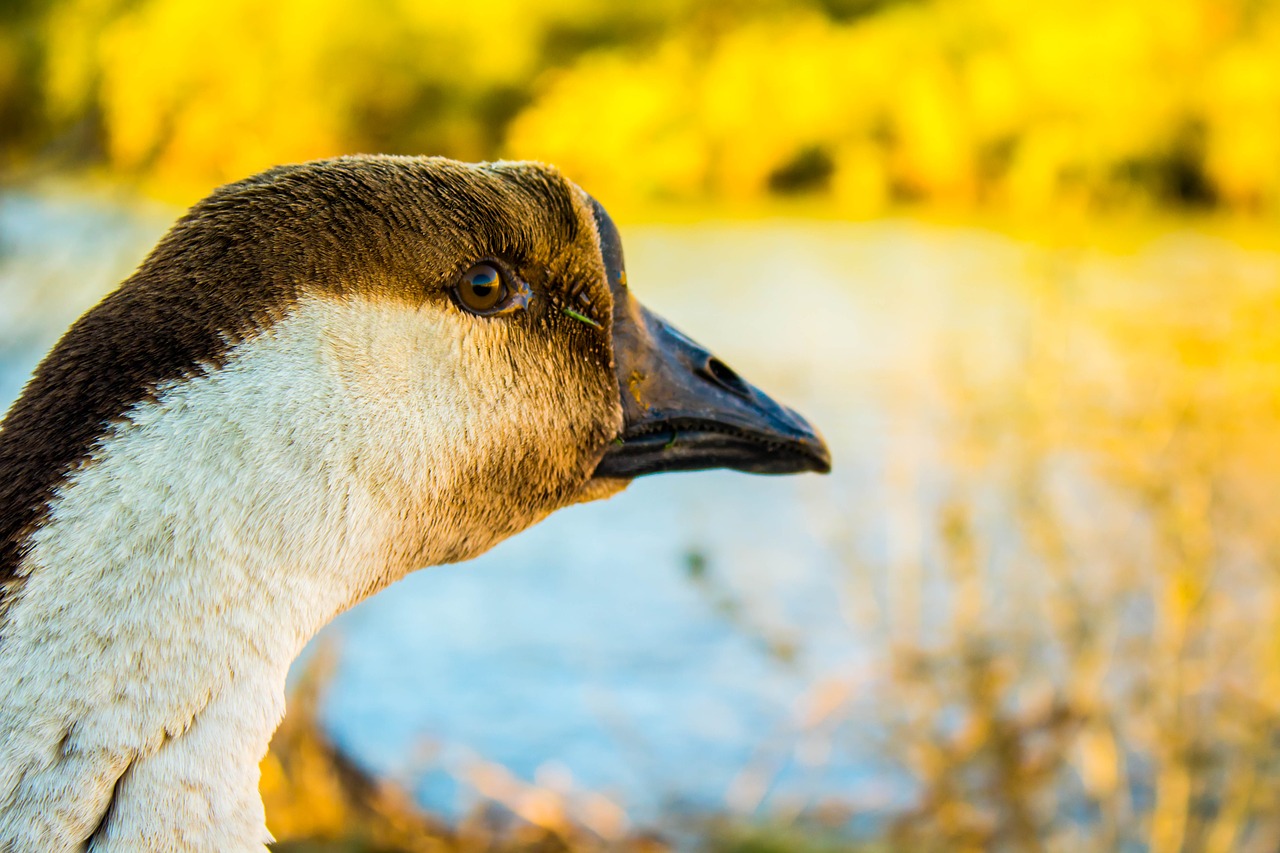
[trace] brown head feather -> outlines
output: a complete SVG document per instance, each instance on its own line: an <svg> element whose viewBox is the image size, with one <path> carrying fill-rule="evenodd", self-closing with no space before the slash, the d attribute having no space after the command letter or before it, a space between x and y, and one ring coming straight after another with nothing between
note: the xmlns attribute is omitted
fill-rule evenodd
<svg viewBox="0 0 1280 853"><path fill-rule="evenodd" d="M447 300L446 288L469 264L487 257L501 257L552 301L585 290L602 327L608 330L610 298L603 279L598 240L584 195L552 168L533 164L505 163L475 166L436 158L353 157L278 168L219 189L180 219L133 275L70 328L37 369L0 427L0 602L19 575L25 540L43 521L51 498L70 471L87 461L107 428L164 384L220 367L231 348L285 316L303 293L319 290L339 295L362 293L418 303ZM610 357L607 338L568 330L568 338L607 363ZM574 325L548 304L539 310L540 323Z"/></svg>

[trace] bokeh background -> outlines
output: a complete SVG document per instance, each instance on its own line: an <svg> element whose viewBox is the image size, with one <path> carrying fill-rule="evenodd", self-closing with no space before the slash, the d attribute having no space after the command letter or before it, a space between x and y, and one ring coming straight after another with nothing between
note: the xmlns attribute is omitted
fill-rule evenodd
<svg viewBox="0 0 1280 853"><path fill-rule="evenodd" d="M6 406L59 333L129 272L182 208L219 184L279 163L362 151L551 161L604 202L621 224L636 293L750 378L808 414L828 436L837 464L832 476L774 479L719 473L652 478L608 502L570 509L471 564L420 572L338 620L299 667L291 715L262 771L270 824L286 848L434 850L1274 851L1280 847L1280 243L1280 4L1271 0L657 0L639 5L593 0L366 1L6 0L0 6L0 404Z"/></svg>

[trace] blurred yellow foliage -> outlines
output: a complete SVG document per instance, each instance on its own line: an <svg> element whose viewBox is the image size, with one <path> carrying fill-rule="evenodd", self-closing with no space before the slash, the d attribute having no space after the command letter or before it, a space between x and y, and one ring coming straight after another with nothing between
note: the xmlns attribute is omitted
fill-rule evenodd
<svg viewBox="0 0 1280 853"><path fill-rule="evenodd" d="M123 3L116 0L63 0L50 4L45 17L44 105L55 123L91 114L101 121L106 160L113 170L150 177L154 186L175 188L170 194L186 196L278 163L367 150L442 151L473 160L491 154L496 144L486 111L502 110L501 95L519 90L537 73L543 37L561 21L581 17L596 0L560 3L554 14L535 10L530 0L486 0L461 7L399 0L379 0L356 8L343 3L288 0L265 5L236 0L214 5L176 0Z"/></svg>
<svg viewBox="0 0 1280 853"><path fill-rule="evenodd" d="M1280 588L1274 566L1280 543L1271 515L1280 495L1280 349L1280 289L1271 260L1251 275L1210 263L1187 248L1155 267L1134 262L1131 276L1113 261L1102 273L1064 251L1060 270L1026 276L1039 294L1017 360L1008 373L984 376L967 369L961 352L946 367L950 414L940 432L949 487L940 506L916 506L940 534L936 575L917 565L887 566L883 593L859 588L859 599L908 602L929 614L930 630L886 607L881 617L894 645L879 694L890 728L886 743L920 785L915 807L897 820L892 835L903 850L1274 850L1280 838L1280 742Z"/></svg>
<svg viewBox="0 0 1280 853"><path fill-rule="evenodd" d="M1274 60L1251 76L1222 74L1263 42L1273 57L1280 56L1280 40L1269 35L1274 7L1252 11L1212 2L1174 4L1075 2L1012 3L1001 0L961 0L950 3L897 4L872 16L842 25L811 13L743 23L710 42L698 34L676 33L658 50L604 63L592 56L548 79L536 101L516 120L508 140L512 150L550 159L595 178L613 163L614 185L631 185L626 173L639 165L652 187L684 196L704 190L731 198L784 188L785 167L810 149L826 152L826 164L796 177L796 189L834 185L847 203L860 208L883 197L885 186L896 196L967 202L993 197L1021 209L1056 202L1077 183L1095 195L1124 188L1117 170L1184 166L1194 173L1198 163L1178 164L1179 146L1200 144L1186 135L1206 134L1213 151L1238 145L1236 126L1256 111L1275 111L1266 85L1280 85L1280 69ZM1249 178L1220 177L1234 200L1250 193L1267 203L1265 152L1241 169ZM707 165L699 174L688 174L688 157L652 156L668 139L693 136ZM1227 119L1208 107L1244 97L1253 101ZM623 118L637 100L646 104L643 121ZM1155 175L1142 178L1156 195L1165 191ZM1280 139L1249 122L1259 140ZM601 147L614 155L602 165Z"/></svg>
<svg viewBox="0 0 1280 853"><path fill-rule="evenodd" d="M212 6L192 0L26 0L0 18L0 100L28 102L39 116L0 133L5 152L61 150L56 143L87 123L97 131L97 153L109 167L185 196L278 162L363 150L551 160L609 199L753 202L778 193L810 193L851 214L873 213L894 202L922 199L952 205L994 204L1022 212L1063 204L1222 204L1253 211L1280 205L1280 4L1273 0L1121 0L1044 0L1034 5L1003 0L669 0L641 6L593 1L486 0L463 5L379 0L357 7L328 0L287 0L265 5L233 0ZM9 73L39 57L40 74Z"/></svg>

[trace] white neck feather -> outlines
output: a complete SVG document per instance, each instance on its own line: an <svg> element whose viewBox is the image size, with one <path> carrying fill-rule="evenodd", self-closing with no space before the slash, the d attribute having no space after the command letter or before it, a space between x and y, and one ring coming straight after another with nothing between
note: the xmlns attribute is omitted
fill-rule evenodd
<svg viewBox="0 0 1280 853"><path fill-rule="evenodd" d="M286 670L305 642L336 614L418 566L472 556L555 508L549 506L506 521L507 530L467 515L468 485L477 479L469 454L484 454L509 437L486 434L468 389L495 387L492 376L457 376L456 352L469 330L447 326L463 320L426 316L409 305L314 299L235 352L225 368L164 388L156 401L138 405L100 443L92 459L69 478L30 544L13 601L0 621L0 851L89 849L93 851L204 850L261 852L268 839L257 789L259 764L283 712Z"/></svg>

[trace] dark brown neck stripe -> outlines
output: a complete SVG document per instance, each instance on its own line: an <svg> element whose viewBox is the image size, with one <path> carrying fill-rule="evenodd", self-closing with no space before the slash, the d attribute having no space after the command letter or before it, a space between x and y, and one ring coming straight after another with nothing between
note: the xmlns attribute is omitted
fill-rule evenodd
<svg viewBox="0 0 1280 853"><path fill-rule="evenodd" d="M264 278L244 235L220 225L206 204L192 210L165 237L134 276L73 325L40 364L0 427L0 584L17 576L24 541L43 520L50 499L69 471L86 459L110 423L120 420L133 405L148 398L159 385L217 366L232 343L252 334L260 324L286 311L297 292L287 281Z"/></svg>

